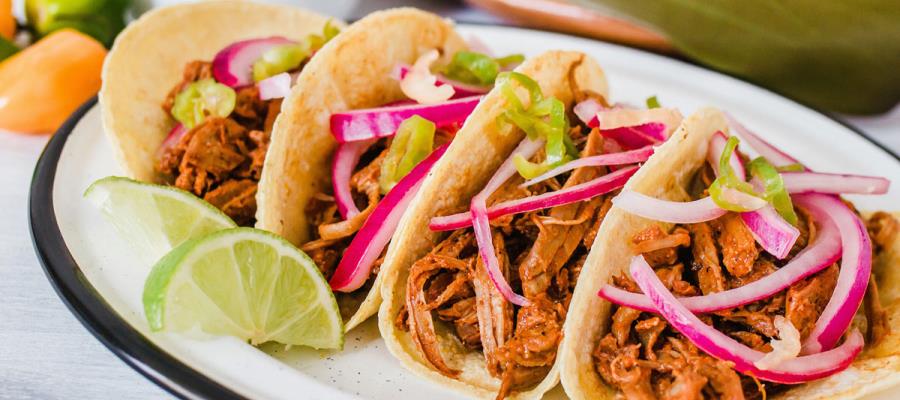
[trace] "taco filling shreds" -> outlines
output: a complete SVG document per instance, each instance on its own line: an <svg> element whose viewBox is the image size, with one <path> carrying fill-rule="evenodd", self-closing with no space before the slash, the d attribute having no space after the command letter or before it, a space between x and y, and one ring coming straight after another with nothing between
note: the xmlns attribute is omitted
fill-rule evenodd
<svg viewBox="0 0 900 400"><path fill-rule="evenodd" d="M342 312L347 319L356 312L363 298L352 293L367 294L373 285L389 241L399 221L431 166L440 158L457 131L491 86L502 68L511 68L521 62L521 56L514 55L496 59L484 54L461 50L451 55L446 65L431 66L441 56L436 49L421 53L414 65L397 64L392 72L406 98L377 108L354 110L331 114L331 130L338 145L333 155L331 187L312 196L305 209L306 217L310 224L310 240L300 247L312 258L339 296Z"/></svg>
<svg viewBox="0 0 900 400"><path fill-rule="evenodd" d="M658 199L625 189L613 202L614 206L664 224L650 223L633 234L609 240L625 241L635 256L598 294L613 303L606 333L595 344L590 358L601 380L630 399L761 399L787 391L791 386L827 377L848 368L865 345L876 346L889 332L887 317L878 300L878 286L871 272L872 259L897 241L898 220L880 211L865 220L851 204L836 196L843 193L876 194L887 193L888 181L877 177L819 174L811 171L741 127L738 132L766 157L752 158L737 149L739 140L719 131L711 136L707 160L684 188L690 202L682 203ZM849 325L860 304L864 304L866 323L865 337Z"/></svg>
<svg viewBox="0 0 900 400"><path fill-rule="evenodd" d="M496 89L506 102L505 108L493 123L513 126L525 133L525 138L489 180L487 186L456 214L441 215L431 219L429 227L434 231L451 231L428 254L412 263L406 281L404 303L394 321L397 330L406 331L428 366L447 377L458 378L464 372L448 363L440 345L442 328L436 326L440 320L467 350L483 353L487 374L501 382L495 396L500 399L534 387L551 375L574 287L605 215L611 207L611 198L653 152L654 146L664 141L680 122L680 113L671 109L638 109L622 105L610 106L602 94L582 90L574 96L581 101L573 107L554 97L545 97L537 82L521 72L504 73ZM528 95L526 100L519 99L519 93Z"/></svg>
<svg viewBox="0 0 900 400"><path fill-rule="evenodd" d="M182 78L169 92L161 107L171 118L175 125L159 148L154 168L163 178L165 182L191 192L214 205L242 226L251 226L255 223L257 186L259 182L274 122L281 109L281 99L288 91L292 79L315 52L338 33L338 28L328 23L321 34L313 34L298 42L277 36L239 41L224 48L210 61L191 61L185 65Z"/></svg>

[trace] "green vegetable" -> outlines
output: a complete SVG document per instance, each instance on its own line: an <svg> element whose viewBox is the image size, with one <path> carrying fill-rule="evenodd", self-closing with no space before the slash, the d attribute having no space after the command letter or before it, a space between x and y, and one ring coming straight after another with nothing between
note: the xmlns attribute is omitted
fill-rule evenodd
<svg viewBox="0 0 900 400"><path fill-rule="evenodd" d="M801 172L805 170L805 168L802 164L796 163L792 163L794 164L791 164L775 167L777 171L782 172Z"/></svg>
<svg viewBox="0 0 900 400"><path fill-rule="evenodd" d="M502 68L514 64L520 63L524 60L524 56L520 54L515 54L495 59L480 53L468 51L460 51L455 53L450 63L444 68L442 72L445 76L458 81L475 85L480 85L484 86L493 84Z"/></svg>
<svg viewBox="0 0 900 400"><path fill-rule="evenodd" d="M813 106L847 113L877 113L887 111L900 101L900 75L897 71L900 60L900 9L896 0L766 0L744 1L672 0L646 1L622 0L572 0L581 3L594 5L608 13L615 12L640 21L666 36L680 53L711 67L758 83Z"/></svg>
<svg viewBox="0 0 900 400"><path fill-rule="evenodd" d="M154 332L186 332L196 337L199 332L219 336L232 336L241 341L256 345L273 342L289 345L301 345L321 349L340 349L344 342L344 329L338 304L327 282L311 258L284 239L270 232L249 228L234 228L217 232L184 242L160 259L153 267L145 281L142 297L143 308L150 330Z"/></svg>
<svg viewBox="0 0 900 400"><path fill-rule="evenodd" d="M533 179L550 170L552 167L544 163L534 163L529 161L519 154L515 154L513 158L514 165L521 176L526 179Z"/></svg>
<svg viewBox="0 0 900 400"><path fill-rule="evenodd" d="M11 56L16 53L20 50L17 46L10 41L0 36L0 61L1 61Z"/></svg>
<svg viewBox="0 0 900 400"><path fill-rule="evenodd" d="M578 157L578 153L567 132L569 127L566 117L564 104L556 98L544 98L541 90L537 83L526 75L516 72L504 72L499 75L497 80L499 89L508 102L508 108L501 116L502 121L511 123L523 131L530 140L546 139L544 161L538 164L530 162L520 156L514 157L514 162L520 175L528 179L535 177L550 169L568 162ZM528 91L530 103L528 107L524 106L515 92L512 81Z"/></svg>
<svg viewBox="0 0 900 400"><path fill-rule="evenodd" d="M502 68L504 68L519 64L520 64L526 60L523 54L512 54L506 56L494 59L500 66Z"/></svg>
<svg viewBox="0 0 900 400"><path fill-rule="evenodd" d="M313 51L317 50L323 46L329 41L335 37L340 33L340 28L333 24L333 20L328 20L323 28L322 35L312 34L307 37L310 47Z"/></svg>
<svg viewBox="0 0 900 400"><path fill-rule="evenodd" d="M125 14L131 4L131 0L25 0L25 7L27 23L39 38L45 36L54 31L65 28L72 28L91 36L108 47L112 44L114 37L125 27Z"/></svg>
<svg viewBox="0 0 900 400"><path fill-rule="evenodd" d="M274 47L265 52L253 65L252 69L254 81L258 82L275 75L293 70L297 68L310 56L341 31L329 20L324 27L322 35L316 34L310 34L303 40L295 44L288 44Z"/></svg>
<svg viewBox="0 0 900 400"><path fill-rule="evenodd" d="M719 206L724 209L737 212L752 211L740 205L730 202L724 193L724 189L728 188L740 191L755 196L760 197L753 189L752 185L739 178L729 162L739 143L739 139L734 136L730 136L720 157L718 166L719 176L710 186L709 191L711 199Z"/></svg>
<svg viewBox="0 0 900 400"><path fill-rule="evenodd" d="M309 56L310 53L307 41L299 44L288 44L274 47L265 52L253 65L253 77L254 81L258 82L272 76L295 69Z"/></svg>
<svg viewBox="0 0 900 400"><path fill-rule="evenodd" d="M432 151L436 127L434 123L419 116L415 115L402 122L398 128L382 164L379 182L382 193L387 193L420 162L426 158Z"/></svg>
<svg viewBox="0 0 900 400"><path fill-rule="evenodd" d="M189 129L203 122L207 115L222 117L227 117L234 110L236 99L236 94L234 90L209 78L191 83L176 96L172 110L173 117Z"/></svg>
<svg viewBox="0 0 900 400"><path fill-rule="evenodd" d="M777 169L763 157L758 157L749 164L750 173L762 183L765 189L763 196L767 201L771 203L778 213L787 221L793 225L797 224L798 218L793 206L791 199L787 191L782 178Z"/></svg>
<svg viewBox="0 0 900 400"><path fill-rule="evenodd" d="M646 100L646 105L648 109L660 108L660 104L657 98L654 94L654 96L648 97Z"/></svg>

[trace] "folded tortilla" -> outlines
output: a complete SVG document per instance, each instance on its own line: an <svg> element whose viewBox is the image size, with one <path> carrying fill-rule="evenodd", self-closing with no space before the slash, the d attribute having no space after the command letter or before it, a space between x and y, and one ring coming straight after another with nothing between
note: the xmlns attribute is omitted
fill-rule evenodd
<svg viewBox="0 0 900 400"><path fill-rule="evenodd" d="M398 63L412 64L423 53L432 49L440 50L443 58L437 63L447 63L454 53L466 49L464 40L457 34L453 23L436 15L411 8L399 8L373 13L353 24L323 47L302 70L289 96L284 99L281 112L275 122L257 196L257 227L281 235L297 246L309 240L310 229L305 212L306 205L313 195L331 186L331 160L337 144L330 130L330 116L337 112L376 107L405 98L391 72ZM338 294L339 303L346 299L357 311L345 321L345 329L349 330L376 313L381 302L382 269L368 293Z"/></svg>
<svg viewBox="0 0 900 400"><path fill-rule="evenodd" d="M160 107L170 89L181 80L184 66L192 60L211 60L219 50L237 41L277 35L300 41L310 34L319 34L331 18L289 6L227 0L184 4L160 8L148 12L132 23L118 36L105 61L102 74L102 86L99 97L103 126L116 158L128 177L149 182L162 182L154 168L157 151L176 122ZM338 26L343 27L343 23L335 22Z"/></svg>
<svg viewBox="0 0 900 400"><path fill-rule="evenodd" d="M655 224L666 227L666 224L633 215L614 206L606 216L582 271L570 305L569 316L564 326L564 337L558 359L562 383L567 394L573 399L614 399L617 391L604 383L596 370L592 354L598 342L610 330L611 316L611 304L597 295L601 287L615 275L626 274L630 261L636 255L626 239ZM893 386L900 382L900 273L896 268L900 263L900 241L882 253L873 261L873 269L880 291L881 298L891 329L891 334L882 340L877 347L866 348L849 369L827 378L797 386L774 397L813 399L832 398L853 399ZM710 138L717 131L728 132L728 126L722 112L707 107L688 117L679 128L626 184L625 188L657 198L675 201L689 200L688 187L695 174L705 163Z"/></svg>
<svg viewBox="0 0 900 400"><path fill-rule="evenodd" d="M465 123L441 160L437 162L423 183L418 195L403 218L382 267L385 282L382 291L385 300L379 311L379 325L389 350L406 368L423 377L473 397L494 399L500 387L500 380L491 376L487 370L484 353L466 349L445 330L437 329L437 336L443 357L448 366L462 372L457 379L448 378L435 370L420 355L408 332L396 328L395 321L403 307L406 294L406 284L410 266L429 252L444 235L429 230L428 223L431 218L468 204L470 200L487 182L497 169L524 137L520 130L496 122L498 116L507 109L506 99L496 88L483 99ZM530 59L516 69L536 81L546 96L560 99L570 110L578 93L586 91L607 96L607 84L605 76L597 62L583 53L567 51L551 51ZM556 366L535 388L513 392L509 397L514 399L539 398L559 382Z"/></svg>

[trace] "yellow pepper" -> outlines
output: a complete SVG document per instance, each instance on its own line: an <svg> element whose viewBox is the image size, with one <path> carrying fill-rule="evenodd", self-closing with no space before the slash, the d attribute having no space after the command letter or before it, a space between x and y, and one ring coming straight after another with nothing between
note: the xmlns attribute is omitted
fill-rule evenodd
<svg viewBox="0 0 900 400"><path fill-rule="evenodd" d="M0 129L31 133L46 133L55 131L76 108L96 94L101 84L101 70L106 51L102 44L88 36L72 29L64 29L55 32L0 63Z"/></svg>

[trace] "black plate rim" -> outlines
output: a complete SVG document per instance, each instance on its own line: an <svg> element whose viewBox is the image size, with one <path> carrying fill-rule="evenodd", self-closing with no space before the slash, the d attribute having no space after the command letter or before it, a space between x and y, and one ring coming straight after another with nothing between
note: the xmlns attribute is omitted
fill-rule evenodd
<svg viewBox="0 0 900 400"><path fill-rule="evenodd" d="M53 289L70 311L92 335L127 365L163 389L181 399L203 399L242 400L246 398L178 360L157 346L130 325L111 308L82 274L64 241L54 212L52 195L57 166L63 149L70 135L86 113L98 103L96 96L79 107L56 132L45 147L36 165L31 182L28 204L30 232L35 253ZM742 78L679 58L613 43L603 42L612 45L672 59L739 80L754 87L813 111L847 128L900 162L900 156L872 138L867 134L830 113L801 103ZM466 23L470 25L494 26L489 24Z"/></svg>
<svg viewBox="0 0 900 400"><path fill-rule="evenodd" d="M242 396L183 363L154 344L117 314L84 276L65 243L54 212L53 191L57 166L63 149L71 133L87 112L98 103L95 96L73 113L48 142L35 167L29 194L29 224L33 247L44 272L58 296L89 332L127 365L160 387L179 398L186 399L206 398L210 399L243 400Z"/></svg>

